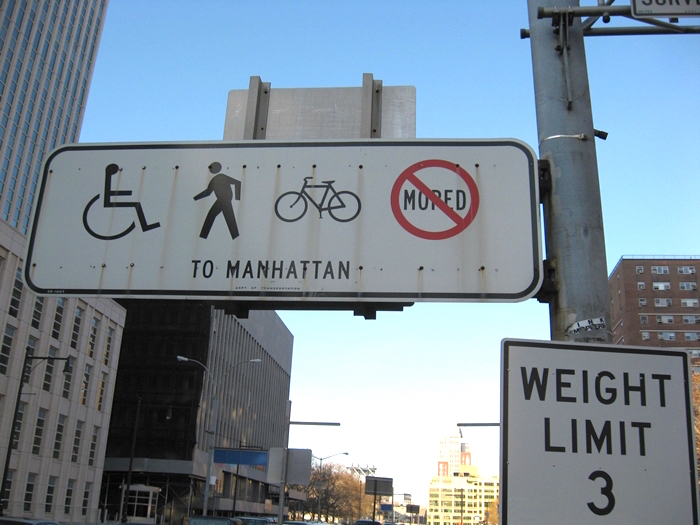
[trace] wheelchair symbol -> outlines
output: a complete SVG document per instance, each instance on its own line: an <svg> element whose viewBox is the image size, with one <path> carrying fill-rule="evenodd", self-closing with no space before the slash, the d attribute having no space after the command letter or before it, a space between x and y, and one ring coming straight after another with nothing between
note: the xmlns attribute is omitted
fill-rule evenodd
<svg viewBox="0 0 700 525"><path fill-rule="evenodd" d="M131 190L112 190L112 177L121 170L117 164L109 164L105 170L105 186L103 204L103 208L123 208L128 207L135 208L140 227L145 232L160 227L160 222L148 224L142 206L140 202L116 201L111 200L113 197L133 195ZM135 220L123 231L119 233L111 235L103 235L98 233L90 227L88 220L88 214L93 204L101 198L99 193L88 202L83 213L83 224L87 232L94 237L101 240L114 240L125 236L135 229L136 225Z"/></svg>

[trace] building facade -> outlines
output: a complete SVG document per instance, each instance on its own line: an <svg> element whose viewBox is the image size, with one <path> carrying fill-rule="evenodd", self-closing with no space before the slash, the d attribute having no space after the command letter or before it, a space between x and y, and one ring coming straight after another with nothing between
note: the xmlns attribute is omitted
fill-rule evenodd
<svg viewBox="0 0 700 525"><path fill-rule="evenodd" d="M479 478L477 467L472 467L452 476L437 476L432 478L429 489L429 502L427 518L428 525L467 525L484 523L489 515L489 506L497 502L499 495L499 481L497 477L487 478Z"/></svg>
<svg viewBox="0 0 700 525"><path fill-rule="evenodd" d="M293 337L274 311L251 311L249 319L240 319L204 301L130 300L121 302L129 313L125 327L106 455L101 501L106 520L119 521L124 514L130 522L183 524L190 515L202 513L210 438L208 433L214 416L213 401L217 400L218 406L213 443L214 447L266 451L273 447L284 448L287 425ZM251 466L212 464L212 474L216 481L209 489L208 512L217 515L258 514L277 515L278 487L267 484L265 471ZM200 363L178 361L178 355ZM125 499L125 488L128 484L129 497Z"/></svg>
<svg viewBox="0 0 700 525"><path fill-rule="evenodd" d="M700 257L625 257L620 259L609 278L613 340L615 344L681 349L687 349L700 353L700 294L698 287L697 271L700 267Z"/></svg>
<svg viewBox="0 0 700 525"><path fill-rule="evenodd" d="M0 4L0 328L3 342L0 346L0 453L5 484L0 486L3 514L77 523L96 521L107 433L125 312L124 308L109 299L87 299L71 297L38 298L25 287L23 257L42 162L52 148L78 139L108 0L3 0ZM22 375L26 354L31 356Z"/></svg>

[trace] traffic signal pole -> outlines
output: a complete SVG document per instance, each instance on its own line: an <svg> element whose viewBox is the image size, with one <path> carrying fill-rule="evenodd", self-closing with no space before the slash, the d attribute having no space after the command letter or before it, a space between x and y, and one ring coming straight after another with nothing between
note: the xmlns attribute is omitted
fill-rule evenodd
<svg viewBox="0 0 700 525"><path fill-rule="evenodd" d="M528 0L529 25L535 93L539 151L540 160L549 163L548 191L542 192L547 265L545 278L550 279L551 293L542 299L549 303L551 339L583 342L610 343L610 305L602 211L594 137L599 133L594 130L585 56L583 33L580 18L568 15L565 9L579 5L576 0ZM548 18L537 17L541 8L562 9L561 15Z"/></svg>

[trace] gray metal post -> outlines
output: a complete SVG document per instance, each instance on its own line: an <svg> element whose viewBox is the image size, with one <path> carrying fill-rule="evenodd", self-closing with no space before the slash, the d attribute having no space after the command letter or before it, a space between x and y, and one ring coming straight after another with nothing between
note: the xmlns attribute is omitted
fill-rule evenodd
<svg viewBox="0 0 700 525"><path fill-rule="evenodd" d="M582 29L580 18L565 15L551 19L538 19L538 6L562 9L579 6L577 0L528 0L531 49L532 54L540 160L549 160L551 171L551 190L543 199L547 259L554 265L556 291L550 301L550 331L552 340L572 340L582 342L609 342L610 311L603 223L591 106ZM594 320L604 318L605 326Z"/></svg>

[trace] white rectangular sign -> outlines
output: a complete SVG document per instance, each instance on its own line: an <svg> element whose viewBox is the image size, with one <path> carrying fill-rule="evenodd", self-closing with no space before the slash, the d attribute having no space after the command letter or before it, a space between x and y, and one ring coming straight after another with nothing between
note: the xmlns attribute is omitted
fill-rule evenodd
<svg viewBox="0 0 700 525"><path fill-rule="evenodd" d="M534 295L542 280L536 155L526 144L513 140L454 141L443 140L365 141L287 143L263 141L238 142L83 145L66 146L53 151L46 161L26 256L26 282L36 293L125 297L235 298L241 300L312 301L522 301Z"/></svg>
<svg viewBox="0 0 700 525"><path fill-rule="evenodd" d="M503 340L502 347L501 483L501 521L503 525L526 523L581 525L600 524L621 525L647 523L698 523L698 509L695 446L688 352L649 348L534 341Z"/></svg>
<svg viewBox="0 0 700 525"><path fill-rule="evenodd" d="M632 0L632 15L636 18L676 17L689 17L700 16L700 0Z"/></svg>

